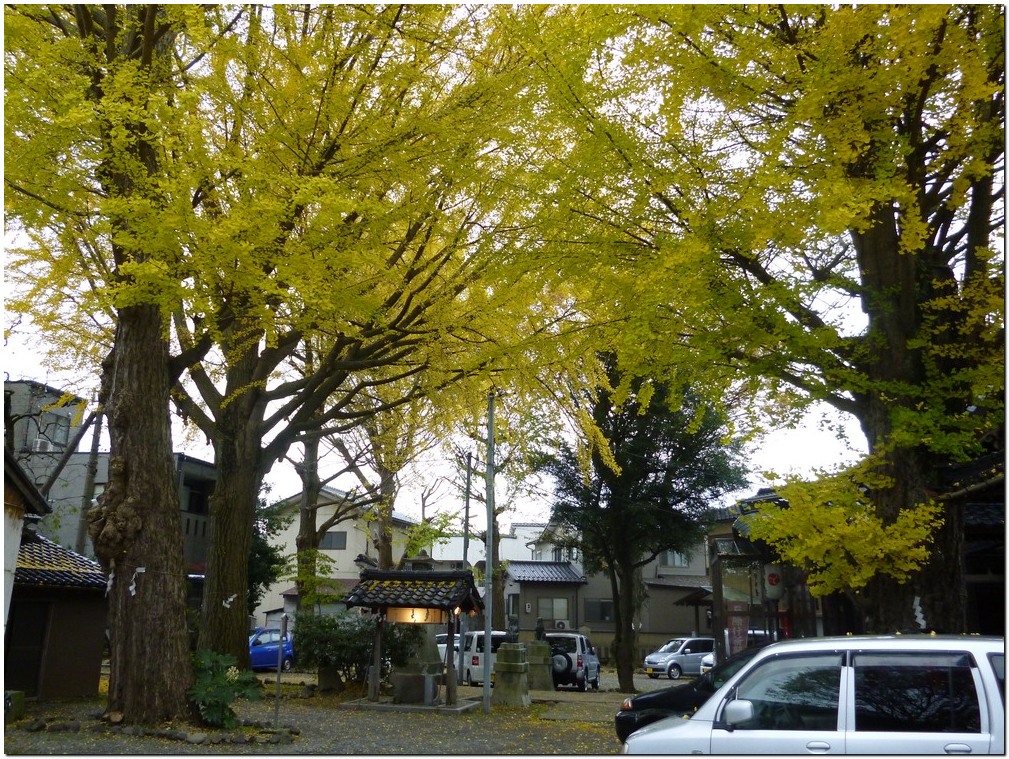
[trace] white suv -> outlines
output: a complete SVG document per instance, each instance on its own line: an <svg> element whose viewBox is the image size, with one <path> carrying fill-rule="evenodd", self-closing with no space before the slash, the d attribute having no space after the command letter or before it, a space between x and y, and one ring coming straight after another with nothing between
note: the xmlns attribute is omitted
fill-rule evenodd
<svg viewBox="0 0 1009 759"><path fill-rule="evenodd" d="M574 685L581 691L585 691L588 684L594 689L599 690L600 662L591 641L583 635L576 633L546 633L545 640L550 645L553 685Z"/></svg>
<svg viewBox="0 0 1009 759"><path fill-rule="evenodd" d="M899 635L895 636L819 638L786 641L766 646L718 690L688 719L672 716L634 732L624 744L623 753L798 754L818 753L877 754L1005 754L1004 680L1005 652L1004 637Z"/></svg>

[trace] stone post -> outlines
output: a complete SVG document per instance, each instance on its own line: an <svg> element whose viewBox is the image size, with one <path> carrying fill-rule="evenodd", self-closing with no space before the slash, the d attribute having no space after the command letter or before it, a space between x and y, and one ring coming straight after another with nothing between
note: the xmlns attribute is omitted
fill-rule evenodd
<svg viewBox="0 0 1009 759"><path fill-rule="evenodd" d="M529 644L528 659L529 664L528 673L528 681L530 690L554 690L549 642L544 641L535 641Z"/></svg>
<svg viewBox="0 0 1009 759"><path fill-rule="evenodd" d="M494 670L495 677L492 695L492 703L498 705L529 707L531 703L529 692L527 675L529 667L526 657L526 651L523 645L515 643L505 643L500 646L496 655Z"/></svg>

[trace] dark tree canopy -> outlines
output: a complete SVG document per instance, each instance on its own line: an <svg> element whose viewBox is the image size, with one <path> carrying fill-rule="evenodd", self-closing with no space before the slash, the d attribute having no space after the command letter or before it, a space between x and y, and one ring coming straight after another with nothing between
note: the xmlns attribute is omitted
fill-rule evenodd
<svg viewBox="0 0 1009 759"><path fill-rule="evenodd" d="M703 534L704 517L718 497L746 485L739 442L726 442L729 433L724 419L692 391L641 378L622 383L614 361L605 358L611 388L600 388L588 401L594 423L609 443L607 450L593 446L585 469L578 451L565 444L554 454L542 454L541 469L554 477L556 487L552 518L560 534L582 551L586 569L608 573L614 594L617 666L622 689L632 688L635 650L631 621L642 597L638 570L664 551L692 549Z"/></svg>

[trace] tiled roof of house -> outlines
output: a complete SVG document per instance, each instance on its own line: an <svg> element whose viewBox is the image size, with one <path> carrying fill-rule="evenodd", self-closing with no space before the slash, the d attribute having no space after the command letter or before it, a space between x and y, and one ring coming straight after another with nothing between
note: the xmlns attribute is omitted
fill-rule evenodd
<svg viewBox="0 0 1009 759"><path fill-rule="evenodd" d="M458 607L464 612L483 608L483 604L477 592L471 571L384 570L366 569L361 574L361 579L355 588L342 599L348 608L356 606L371 608L408 607L451 610Z"/></svg>
<svg viewBox="0 0 1009 759"><path fill-rule="evenodd" d="M584 583L588 581L574 570L570 562L566 561L510 561L507 566L507 572L515 580L519 582L579 583Z"/></svg>
<svg viewBox="0 0 1009 759"><path fill-rule="evenodd" d="M63 547L44 537L25 532L19 549L14 582L16 586L59 588L102 589L106 588L106 574L98 563L69 549Z"/></svg>
<svg viewBox="0 0 1009 759"><path fill-rule="evenodd" d="M685 589L692 589L705 588L710 591L711 589L711 578L703 575L669 575L657 578L645 579L644 583L649 586Z"/></svg>
<svg viewBox="0 0 1009 759"><path fill-rule="evenodd" d="M1005 501L997 503L966 503L965 508L965 519L967 527L1000 530L1004 530L1005 524Z"/></svg>

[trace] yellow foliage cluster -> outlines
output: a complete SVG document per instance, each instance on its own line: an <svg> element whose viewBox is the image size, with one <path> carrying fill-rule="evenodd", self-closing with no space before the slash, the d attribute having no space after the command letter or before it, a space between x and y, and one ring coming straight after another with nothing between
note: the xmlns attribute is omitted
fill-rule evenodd
<svg viewBox="0 0 1009 759"><path fill-rule="evenodd" d="M776 491L789 502L785 509L771 503L759 505L756 513L745 517L752 538L763 541L774 548L783 561L803 569L808 573L807 584L812 595L817 596L863 588L877 574L890 576L902 582L927 561L930 538L943 522L941 505L933 501L906 505L893 520L883 520L872 504L871 490L892 485L874 471L872 457L867 457L854 466L831 473L825 471L814 481L792 480Z"/></svg>

